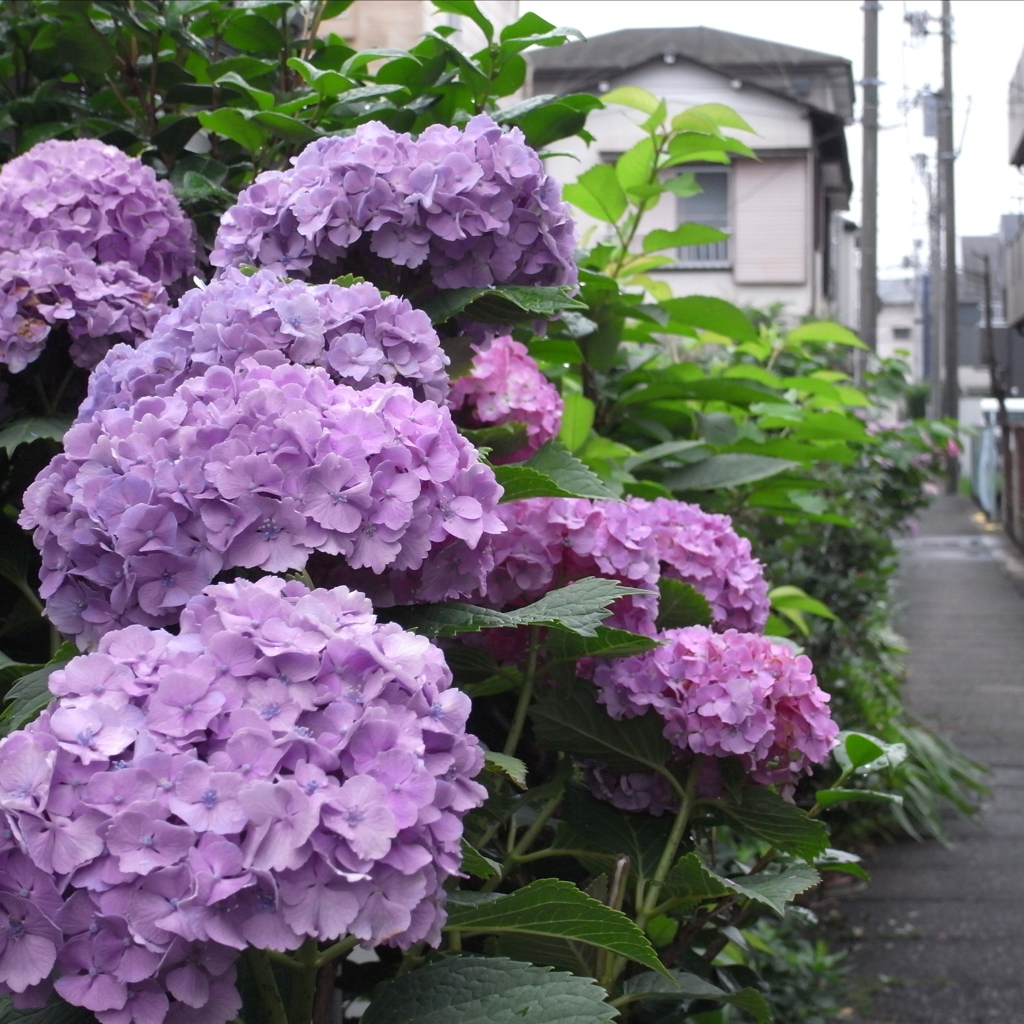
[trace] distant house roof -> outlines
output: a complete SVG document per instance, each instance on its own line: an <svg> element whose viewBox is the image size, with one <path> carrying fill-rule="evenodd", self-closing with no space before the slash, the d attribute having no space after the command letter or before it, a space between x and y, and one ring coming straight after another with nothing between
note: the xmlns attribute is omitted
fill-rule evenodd
<svg viewBox="0 0 1024 1024"><path fill-rule="evenodd" d="M916 300L916 291L917 285L914 278L895 278L891 279L878 279L877 284L877 293L882 306L907 305L913 305Z"/></svg>
<svg viewBox="0 0 1024 1024"><path fill-rule="evenodd" d="M530 54L536 84L557 92L596 91L601 80L617 76L655 60L667 60L681 57L726 75L779 93L847 120L853 115L854 94L851 61L841 57L707 27L624 29L558 47L534 50ZM813 79L824 79L828 85L828 99L824 103L816 93L815 102L809 99Z"/></svg>

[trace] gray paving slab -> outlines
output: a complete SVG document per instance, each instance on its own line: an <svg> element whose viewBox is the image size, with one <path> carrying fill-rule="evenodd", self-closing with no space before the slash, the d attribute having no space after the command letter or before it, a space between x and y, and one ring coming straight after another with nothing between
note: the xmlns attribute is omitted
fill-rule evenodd
<svg viewBox="0 0 1024 1024"><path fill-rule="evenodd" d="M901 568L897 588L897 625L909 645L906 697L912 710L955 741L963 752L990 768L988 796L975 823L951 822L952 849L935 842L901 842L878 850L866 861L872 884L837 899L854 977L853 997L840 1020L854 1024L1024 1024L1024 704L1024 559L999 531L988 529L972 504L960 496L940 497L922 517L919 534L901 544Z"/></svg>

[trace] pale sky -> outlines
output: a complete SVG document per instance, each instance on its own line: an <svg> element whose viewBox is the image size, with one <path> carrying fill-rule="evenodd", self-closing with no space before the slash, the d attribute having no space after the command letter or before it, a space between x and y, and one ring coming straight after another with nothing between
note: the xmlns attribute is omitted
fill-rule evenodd
<svg viewBox="0 0 1024 1024"><path fill-rule="evenodd" d="M959 154L955 167L957 235L995 234L1000 214L1024 212L1024 176L1009 165L1007 109L1008 86L1024 47L1024 3L1014 0L953 0L954 36L953 58L954 138ZM901 260L912 253L914 239L923 239L922 257L927 255L927 194L911 160L914 153L935 154L935 139L923 137L923 115L915 100L920 90L941 88L942 56L940 35L914 40L904 18L905 12L924 10L939 16L942 3L884 0L879 19L880 134L879 153L879 272L882 277L898 274ZM860 0L627 0L520 0L520 11L532 10L554 24L575 27L589 37L622 28L708 26L851 58L857 84L863 75L863 14ZM856 123L846 130L855 187L849 217L860 221L861 129ZM855 118L862 115L862 95L858 84Z"/></svg>

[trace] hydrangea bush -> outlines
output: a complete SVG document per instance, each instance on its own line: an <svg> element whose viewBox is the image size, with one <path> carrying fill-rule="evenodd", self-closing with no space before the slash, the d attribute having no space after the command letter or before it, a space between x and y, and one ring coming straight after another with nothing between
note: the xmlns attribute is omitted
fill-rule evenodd
<svg viewBox="0 0 1024 1024"><path fill-rule="evenodd" d="M153 170L112 146L91 139L43 142L0 168L0 361L17 374L38 357L52 329L65 325L74 343L70 351L73 364L88 369L95 365L114 341L145 338L168 305L168 293L177 293L195 269L194 229L175 199L168 181L158 181Z"/></svg>
<svg viewBox="0 0 1024 1024"><path fill-rule="evenodd" d="M214 280L183 291L194 258L190 230L151 173L98 143L40 147L0 172L0 216L31 230L37 279L0 278L11 370L40 353L43 325L66 322L78 361L99 363L63 448L26 491L21 516L42 556L40 594L53 627L90 653L62 657L17 685L50 686L19 697L0 754L0 901L9 922L0 940L0 990L25 1009L55 997L93 1012L103 1024L221 1024L255 1014L273 1024L327 1024L340 959L356 946L387 945L367 1021L414 1020L438 990L435 971L518 971L548 1020L560 1005L550 985L574 984L580 1019L610 1020L606 994L625 1008L664 965L716 944L686 917L700 904L703 922L732 923L738 888L716 874L708 827L727 819L765 849L759 872L780 855L773 891L782 903L806 888L825 830L795 804L797 783L830 752L838 732L806 658L764 636L769 596L761 565L728 517L667 497L616 496L558 441L563 400L522 345L559 286L576 286L575 231L566 203L521 132L478 113L459 127L429 126L414 136L373 121L311 143L286 169L261 173L224 216L213 253ZM480 290L507 313L508 285L524 290L516 331L477 345L468 375L448 381L449 359L422 304L454 289ZM522 424L526 443L495 467L455 426L476 429ZM471 987L480 1004L462 1024L483 1024L507 1009L504 988ZM549 975L570 941L577 976ZM457 635L482 631L513 642L460 644ZM576 884L598 864L609 884L591 879L598 901ZM617 845L625 834L642 836L640 862ZM429 960L430 947L475 955Z"/></svg>
<svg viewBox="0 0 1024 1024"><path fill-rule="evenodd" d="M318 139L294 159L292 169L262 173L223 217L210 262L219 267L249 264L321 283L350 272L370 277L387 287L400 284L404 294L425 296L437 288L485 287L494 284L560 286L576 282L574 224L560 191L518 129L503 130L489 116L479 115L460 128L434 125L415 139L375 121L361 125L349 136Z"/></svg>
<svg viewBox="0 0 1024 1024"><path fill-rule="evenodd" d="M368 944L438 943L444 916L443 882L460 868L460 820L486 793L472 778L482 766L478 743L464 732L470 700L450 687L451 675L438 648L396 626L377 624L369 600L349 590L310 590L301 583L267 578L210 586L181 609L178 635L134 625L105 634L96 653L74 659L49 679L56 701L31 725L0 742L0 807L7 823L0 879L9 925L0 986L28 1003L44 998L55 967L54 990L68 1002L92 1010L103 1024L128 1020L228 1020L241 1009L233 963L244 949L296 950L308 937L330 944L349 934Z"/></svg>

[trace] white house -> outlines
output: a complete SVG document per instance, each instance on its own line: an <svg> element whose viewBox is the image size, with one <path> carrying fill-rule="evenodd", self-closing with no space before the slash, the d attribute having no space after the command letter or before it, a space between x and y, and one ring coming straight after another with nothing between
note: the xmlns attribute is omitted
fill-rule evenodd
<svg viewBox="0 0 1024 1024"><path fill-rule="evenodd" d="M731 165L684 165L695 171L703 194L689 199L666 195L645 220L643 229L668 228L694 220L730 231L729 242L679 249L677 263L658 272L677 294L712 294L740 305L767 306L782 301L790 317L840 315L849 323L857 308L847 292L855 276L849 273L852 234L837 212L847 209L852 185L844 131L853 114L854 89L850 62L843 58L709 28L627 29L531 54L533 94L591 92L600 95L625 84L639 86L666 100L671 114L701 103L724 103L736 110L758 134L735 133L754 150L759 159L735 158ZM547 166L560 181L570 182L598 161L612 160L641 138L638 113L617 105L591 114L586 128L596 137L589 147L577 139L561 141Z"/></svg>

